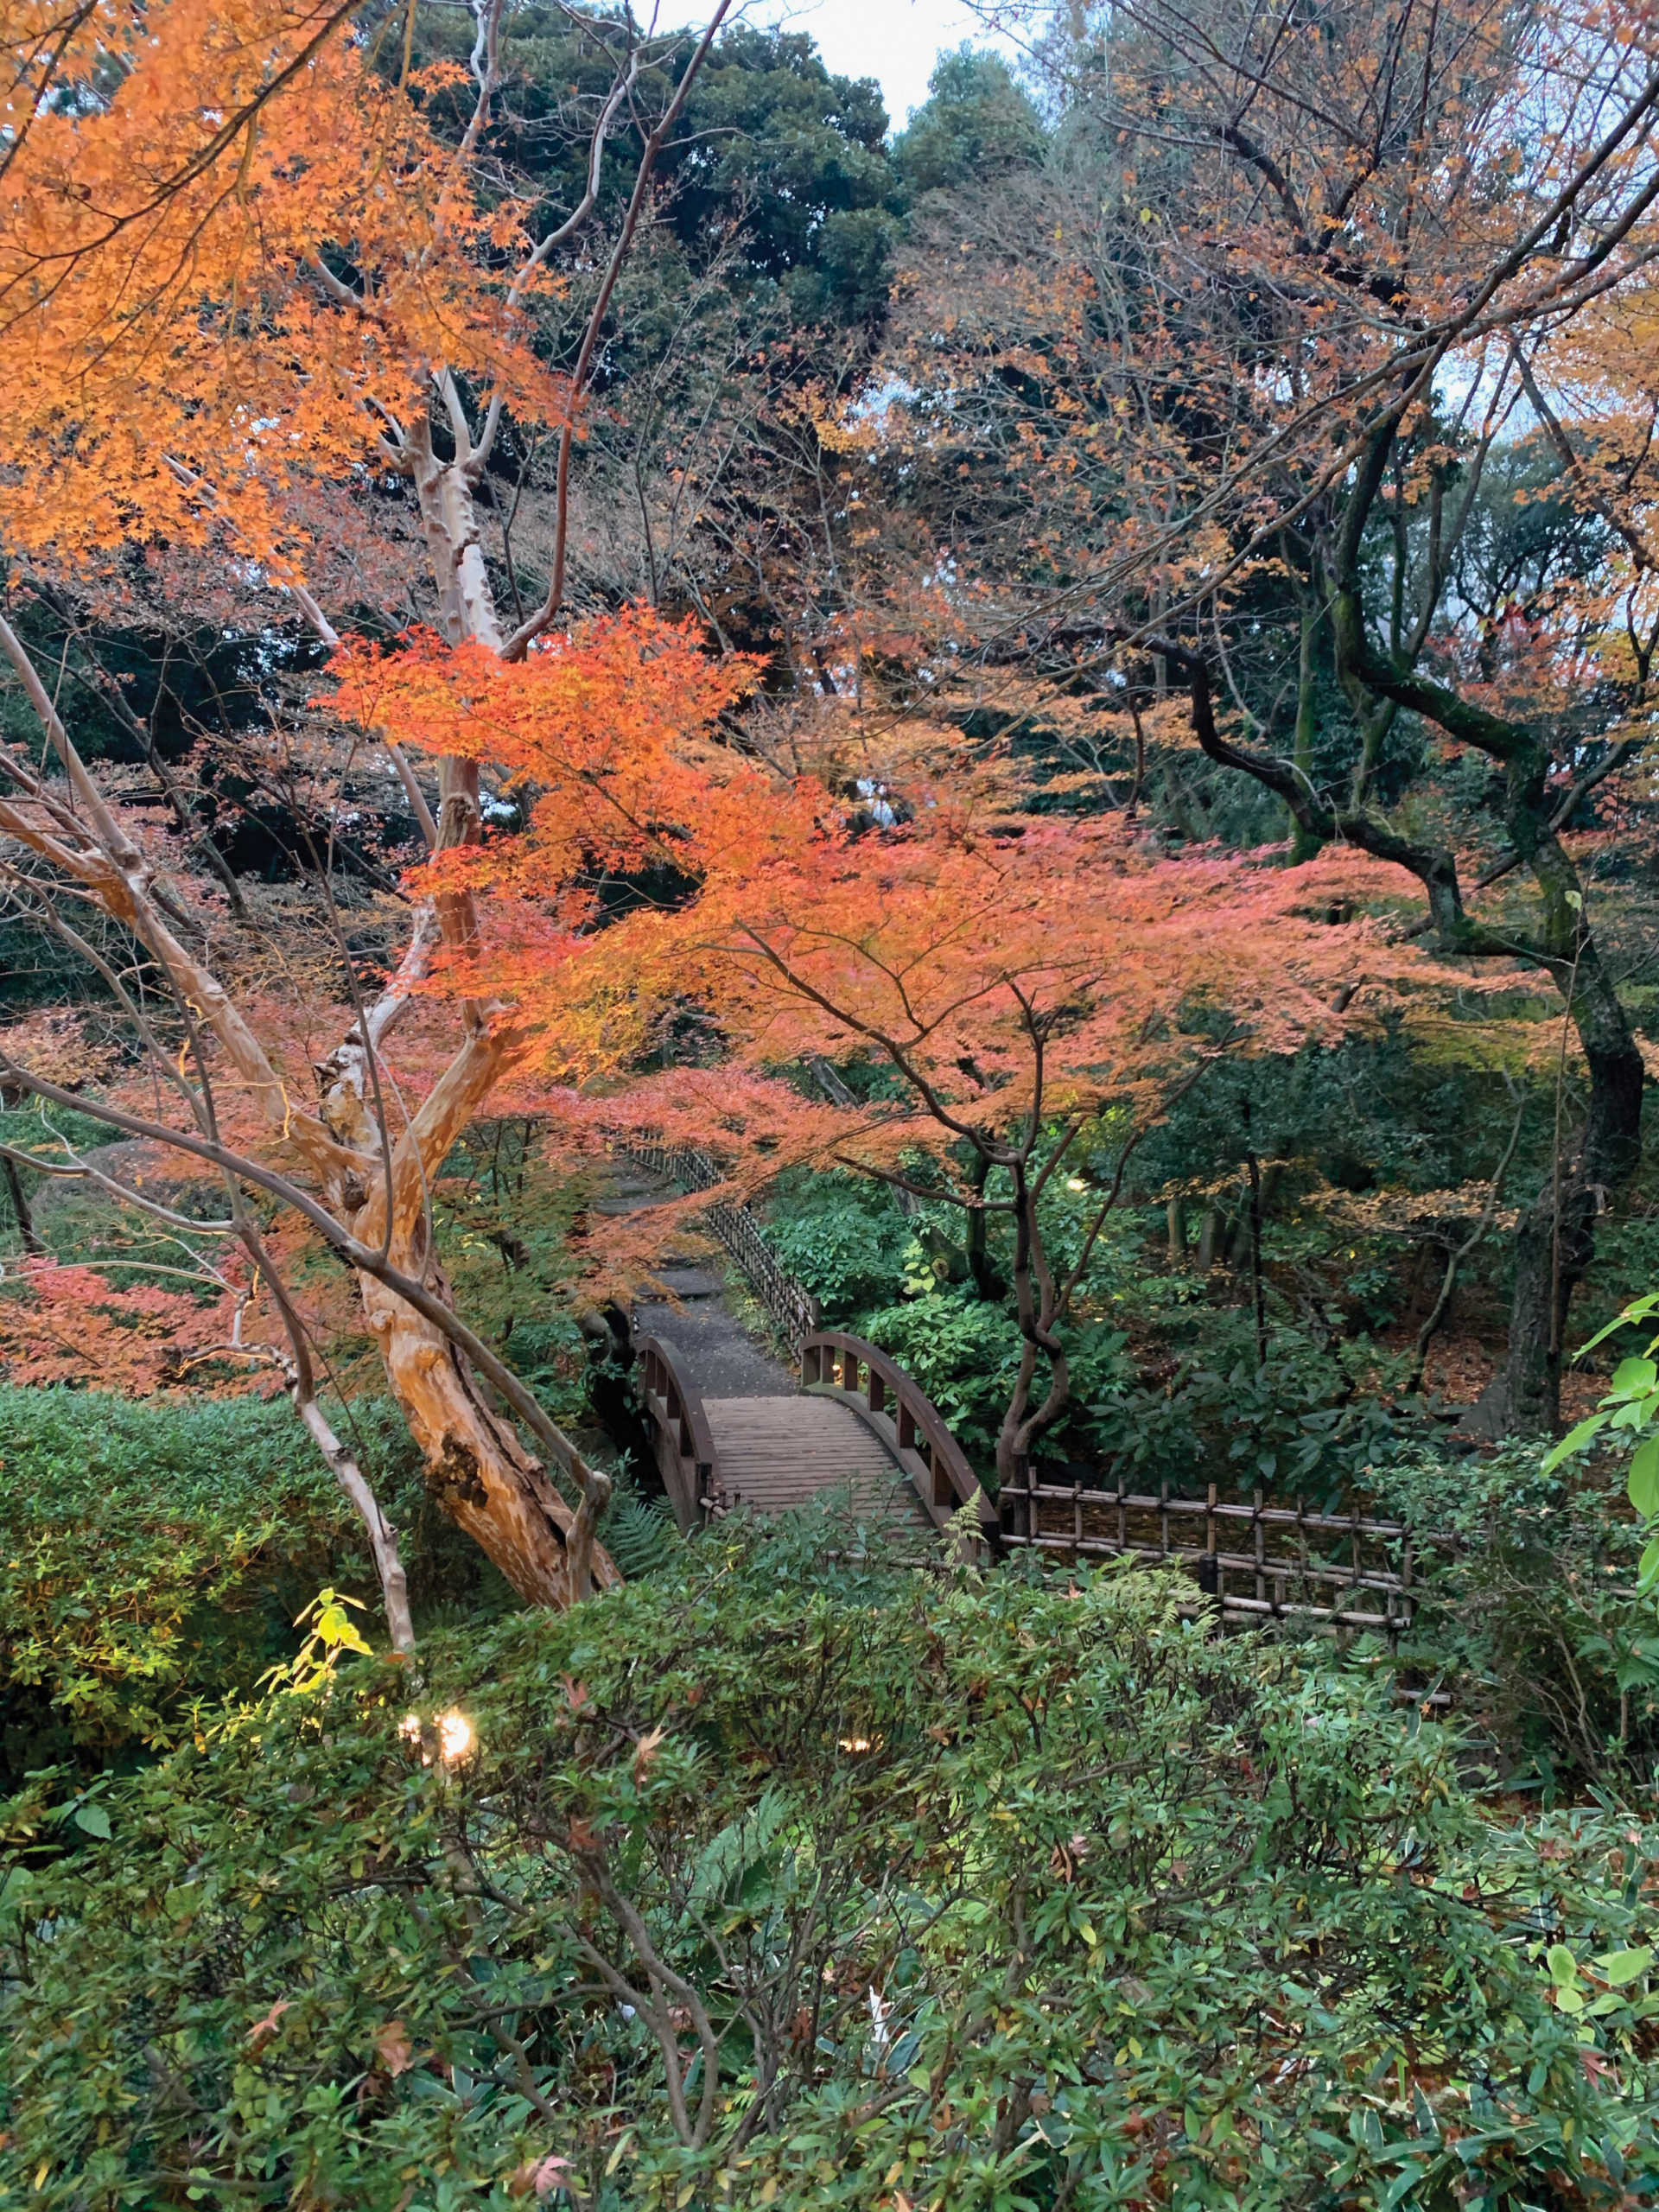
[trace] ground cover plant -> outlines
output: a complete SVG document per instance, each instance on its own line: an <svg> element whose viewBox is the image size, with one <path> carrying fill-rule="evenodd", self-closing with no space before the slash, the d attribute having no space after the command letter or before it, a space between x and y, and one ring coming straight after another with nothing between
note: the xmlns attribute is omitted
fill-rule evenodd
<svg viewBox="0 0 1659 2212"><path fill-rule="evenodd" d="M733 1525L612 1600L432 1641L422 1665L348 1661L309 1692L284 1691L99 1797L100 1834L62 1835L42 1783L9 1808L3 2201L95 2207L213 2199L418 2207L556 2197L598 2204L1271 2204L1629 2202L1659 2180L1651 2099L1649 1895L1659 1831L1611 1806L1525 1814L1465 1788L1457 1732L1389 1696L1388 1672L1314 1648L1211 1637L1173 1611L1174 1585L1141 1573L896 1575L836 1565L832 1524L766 1535Z"/></svg>

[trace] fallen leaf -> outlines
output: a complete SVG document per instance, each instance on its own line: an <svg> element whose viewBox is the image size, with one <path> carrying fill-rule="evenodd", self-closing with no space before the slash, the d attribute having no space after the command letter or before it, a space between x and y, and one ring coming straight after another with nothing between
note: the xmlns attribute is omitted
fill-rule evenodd
<svg viewBox="0 0 1659 2212"><path fill-rule="evenodd" d="M508 2177L507 2186L510 2194L520 2196L534 2193L538 2199L544 2199L558 2188L568 2186L573 2171L569 2162L562 2157L550 2154L538 2160L524 2163L514 2170Z"/></svg>
<svg viewBox="0 0 1659 2212"><path fill-rule="evenodd" d="M388 2074L394 2079L414 2064L414 2056L405 2024L400 2018L393 2018L384 2026L375 2039L375 2048Z"/></svg>

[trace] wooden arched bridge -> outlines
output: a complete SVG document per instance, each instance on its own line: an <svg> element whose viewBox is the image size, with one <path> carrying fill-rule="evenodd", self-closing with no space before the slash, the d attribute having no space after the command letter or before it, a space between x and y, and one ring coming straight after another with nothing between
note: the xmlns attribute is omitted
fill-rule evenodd
<svg viewBox="0 0 1659 2212"><path fill-rule="evenodd" d="M913 1378L877 1346L821 1324L815 1300L779 1267L747 1208L715 1200L702 1217L732 1257L790 1353L790 1365L762 1351L725 1306L723 1283L689 1263L664 1263L660 1298L636 1307L634 1342L641 1406L663 1484L682 1531L741 1506L770 1516L830 1491L847 1494L862 1548L904 1553L907 1541L942 1529L968 1505L988 1553L1032 1551L1069 1562L1122 1556L1185 1567L1198 1586L1183 1608L1245 1625L1283 1619L1342 1632L1381 1630L1394 1644L1414 1616L1414 1547L1454 1540L1361 1515L1308 1511L1303 1503L1224 1499L1202 1477L1192 1495L1131 1493L1122 1471L1084 1470L1024 1463L994 1507L945 1421ZM708 1190L721 1179L714 1162L698 1151L632 1146L606 1211L631 1211L659 1203L670 1181L687 1191Z"/></svg>
<svg viewBox="0 0 1659 2212"><path fill-rule="evenodd" d="M816 1329L805 1333L800 1347L800 1387L797 1393L739 1396L707 1395L692 1377L682 1351L665 1335L652 1333L637 1340L645 1416L664 1486L682 1530L743 1504L764 1515L785 1511L828 1491L849 1492L855 1522L890 1537L943 1529L963 1505L972 1506L987 1536L996 1519L968 1461L937 1410L912 1379L881 1351L842 1332Z"/></svg>
<svg viewBox="0 0 1659 2212"><path fill-rule="evenodd" d="M641 1408L664 1489L682 1531L741 1506L766 1515L783 1512L824 1492L845 1492L867 1541L886 1546L943 1529L964 1505L971 1506L987 1538L996 1530L996 1515L948 1425L915 1381L884 1351L842 1332L822 1328L811 1296L780 1268L746 1207L715 1203L703 1217L740 1268L791 1356L788 1366L759 1350L724 1306L721 1283L692 1266L664 1264L661 1300L638 1307L633 1344ZM715 1164L696 1151L631 1147L606 1210L635 1211L659 1202L669 1180L694 1191L720 1179Z"/></svg>

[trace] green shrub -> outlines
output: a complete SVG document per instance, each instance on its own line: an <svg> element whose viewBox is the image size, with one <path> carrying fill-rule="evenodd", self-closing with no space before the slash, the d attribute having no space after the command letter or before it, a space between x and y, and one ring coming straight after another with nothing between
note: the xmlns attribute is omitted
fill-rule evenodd
<svg viewBox="0 0 1659 2212"><path fill-rule="evenodd" d="M1380 1508L1452 1540L1418 1548L1413 1567L1418 1612L1402 1657L1449 1687L1471 1729L1478 1732L1493 1776L1557 1789L1644 1781L1659 1760L1659 1636L1652 1601L1635 1592L1643 1529L1624 1498L1624 1463L1605 1459L1543 1471L1544 1444L1517 1443L1451 1463L1427 1457L1391 1468L1377 1483Z"/></svg>
<svg viewBox="0 0 1659 2212"><path fill-rule="evenodd" d="M899 1294L904 1278L904 1255L912 1233L909 1223L883 1189L847 1174L790 1178L781 1187L765 1235L780 1265L817 1298L826 1323L843 1326L868 1306L884 1304Z"/></svg>
<svg viewBox="0 0 1659 2212"><path fill-rule="evenodd" d="M987 1487L995 1494L996 1438L1017 1380L1021 1344L1016 1322L1007 1306L978 1300L970 1289L933 1292L865 1317L861 1325L868 1340L890 1353L916 1380L941 1413ZM1067 1350L1073 1400L1064 1419L1042 1443L1045 1452L1089 1448L1093 1440L1090 1402L1096 1393L1122 1382L1130 1370L1123 1355L1124 1332L1105 1322L1078 1319L1061 1330ZM1046 1389L1048 1370L1046 1360L1039 1363L1036 1389Z"/></svg>
<svg viewBox="0 0 1659 2212"><path fill-rule="evenodd" d="M1531 1821L1490 1814L1460 1783L1458 1740L1326 1651L1205 1638L1147 1574L906 1576L854 1567L831 1524L752 1532L734 1520L685 1547L681 1567L558 1617L527 1614L430 1645L418 1688L404 1669L365 1660L314 1697L283 1696L103 1793L79 1827L48 1817L49 1780L4 1813L16 1855L0 1967L0 2206L81 2212L197 2202L426 2212L568 2196L588 2207L1069 2209L1618 2205L1659 2177L1644 1886L1659 1864L1659 1827L1616 1807ZM471 1723L471 1756L447 1766L435 1723L448 1713Z"/></svg>
<svg viewBox="0 0 1659 2212"><path fill-rule="evenodd" d="M195 1700L249 1695L263 1670L292 1648L291 1619L324 1581L378 1600L358 1520L285 1401L129 1401L109 1393L0 1387L0 1779L65 1758L88 1766L130 1759L176 1739ZM429 1610L460 1597L477 1601L493 1572L426 1502L405 1427L387 1403L359 1402L351 1431L389 1514L401 1526L413 1592Z"/></svg>
<svg viewBox="0 0 1659 2212"><path fill-rule="evenodd" d="M1268 1359L1258 1366L1249 1315L1217 1312L1208 1315L1204 1352L1181 1363L1166 1387L1124 1386L1091 1408L1097 1449L1113 1455L1132 1487L1155 1486L1163 1478L1188 1491L1214 1479L1225 1493L1262 1487L1282 1499L1302 1496L1310 1505L1346 1503L1353 1488L1369 1486L1378 1471L1422 1446L1422 1424L1403 1416L1379 1395L1370 1376L1382 1357L1368 1339L1324 1344L1300 1329L1281 1325L1269 1336Z"/></svg>

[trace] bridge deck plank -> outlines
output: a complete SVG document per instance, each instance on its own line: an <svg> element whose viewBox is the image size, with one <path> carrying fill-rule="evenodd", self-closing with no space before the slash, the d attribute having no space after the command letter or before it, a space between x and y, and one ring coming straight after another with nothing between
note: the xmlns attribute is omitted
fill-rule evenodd
<svg viewBox="0 0 1659 2212"><path fill-rule="evenodd" d="M742 1501L760 1513L782 1512L830 1488L849 1487L856 1512L880 1515L906 1529L931 1533L932 1525L904 1471L894 1465L879 1437L848 1408L804 1395L789 1397L703 1399L704 1410L718 1455L722 1481L728 1502Z"/></svg>

